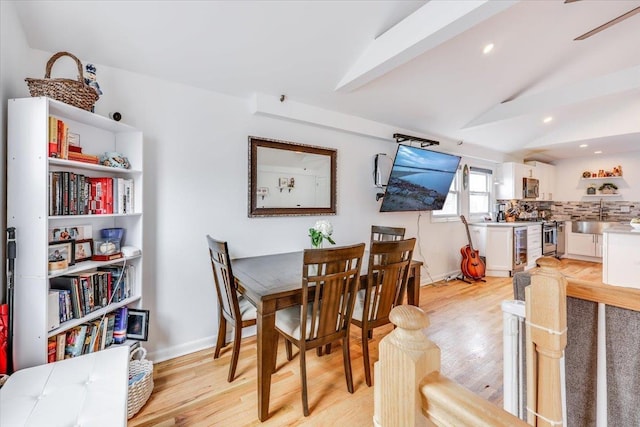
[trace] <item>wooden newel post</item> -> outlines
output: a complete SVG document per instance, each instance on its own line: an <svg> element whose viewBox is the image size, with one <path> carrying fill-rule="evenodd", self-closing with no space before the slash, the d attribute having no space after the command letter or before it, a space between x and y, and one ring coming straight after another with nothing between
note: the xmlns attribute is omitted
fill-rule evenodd
<svg viewBox="0 0 640 427"><path fill-rule="evenodd" d="M374 367L375 386L374 384L374 425L385 427L426 425L426 419L422 413L421 404L420 383L428 373L440 370L440 350L435 344L428 340L422 331L430 324L425 312L418 307L406 305L394 307L388 319L397 326L392 332L381 340L379 347L379 358Z"/></svg>
<svg viewBox="0 0 640 427"><path fill-rule="evenodd" d="M549 257L544 257L538 260L541 269L531 276L531 285L525 289L526 308L527 362L527 420L530 425L539 426L559 426L563 425L560 368L560 359L567 344L566 279L558 272L559 260Z"/></svg>

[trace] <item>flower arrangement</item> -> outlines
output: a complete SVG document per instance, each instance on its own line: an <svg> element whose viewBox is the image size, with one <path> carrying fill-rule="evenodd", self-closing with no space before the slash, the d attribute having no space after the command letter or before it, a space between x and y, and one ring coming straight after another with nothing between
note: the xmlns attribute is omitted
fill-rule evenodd
<svg viewBox="0 0 640 427"><path fill-rule="evenodd" d="M330 222L326 220L318 220L313 227L309 229L309 235L311 238L311 243L314 248L321 248L324 238L331 244L335 244L335 241L331 237L333 232L333 228Z"/></svg>

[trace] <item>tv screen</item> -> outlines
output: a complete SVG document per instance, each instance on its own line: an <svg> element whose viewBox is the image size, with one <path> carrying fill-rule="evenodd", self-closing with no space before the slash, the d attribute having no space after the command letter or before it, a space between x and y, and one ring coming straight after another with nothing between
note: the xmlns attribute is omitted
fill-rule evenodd
<svg viewBox="0 0 640 427"><path fill-rule="evenodd" d="M380 212L436 210L442 209L459 164L462 157L405 145L399 145L390 174Z"/></svg>

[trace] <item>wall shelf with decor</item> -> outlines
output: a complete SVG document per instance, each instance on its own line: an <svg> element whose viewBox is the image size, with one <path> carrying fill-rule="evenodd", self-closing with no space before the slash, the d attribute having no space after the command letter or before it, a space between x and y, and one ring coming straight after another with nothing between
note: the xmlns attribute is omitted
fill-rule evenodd
<svg viewBox="0 0 640 427"><path fill-rule="evenodd" d="M50 339L71 333L72 328L100 320L102 316L126 305L132 308L141 308L143 290L143 135L141 131L123 123L44 97L8 99L7 134L7 227L15 227L17 254L15 261L14 302L13 361L15 370L47 363ZM73 277L101 276L90 280L90 284L77 293L83 292L84 300L76 299L76 308L55 300L67 292L53 292L59 285L64 276ZM141 249L142 255L124 256L120 252L98 253L104 240L100 229L124 229L124 241L119 243ZM116 289L110 278L126 274L125 286ZM131 167L116 167L111 161L116 155ZM112 194L106 200L94 195L98 180L101 184L100 194ZM72 147L65 135L72 135L76 146ZM102 154L111 166L100 164ZM85 308L77 311L78 304L88 303ZM63 129L57 135L52 129Z"/></svg>
<svg viewBox="0 0 640 427"><path fill-rule="evenodd" d="M594 181L613 180L621 180L625 178L622 176L610 176L608 177L597 177L585 178L581 178L582 181Z"/></svg>

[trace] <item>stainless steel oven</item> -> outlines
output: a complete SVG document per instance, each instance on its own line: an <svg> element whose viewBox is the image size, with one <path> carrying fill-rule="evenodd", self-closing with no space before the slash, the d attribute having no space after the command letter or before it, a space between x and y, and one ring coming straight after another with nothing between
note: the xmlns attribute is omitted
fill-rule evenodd
<svg viewBox="0 0 640 427"><path fill-rule="evenodd" d="M542 246L543 255L548 256L557 256L558 231L557 224L554 220L549 222L544 222L542 226Z"/></svg>
<svg viewBox="0 0 640 427"><path fill-rule="evenodd" d="M514 227L513 246L513 265L512 272L521 271L526 267L528 261L527 256L527 234L528 228L525 226L521 227Z"/></svg>

